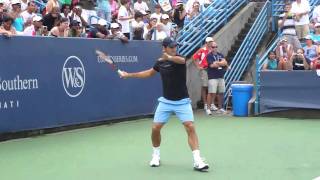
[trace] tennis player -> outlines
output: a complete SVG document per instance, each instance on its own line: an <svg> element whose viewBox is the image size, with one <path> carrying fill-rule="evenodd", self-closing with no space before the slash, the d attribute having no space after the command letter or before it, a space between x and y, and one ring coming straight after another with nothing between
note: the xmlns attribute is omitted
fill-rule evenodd
<svg viewBox="0 0 320 180"><path fill-rule="evenodd" d="M161 134L160 132L163 126L167 123L169 118L172 113L176 114L184 126L188 136L188 142L193 154L194 164L194 169L200 171L207 171L210 166L201 159L198 140L193 121L193 113L186 85L186 59L176 54L177 43L172 38L165 38L162 43L163 49L163 53L162 55L151 69L134 73L128 73L123 71L119 74L121 78L147 78L152 76L159 72L162 78L163 90L163 96L158 99L159 103L156 110L152 127L152 132L151 136L153 147L152 159L150 162L150 167L156 167L160 166L160 152Z"/></svg>

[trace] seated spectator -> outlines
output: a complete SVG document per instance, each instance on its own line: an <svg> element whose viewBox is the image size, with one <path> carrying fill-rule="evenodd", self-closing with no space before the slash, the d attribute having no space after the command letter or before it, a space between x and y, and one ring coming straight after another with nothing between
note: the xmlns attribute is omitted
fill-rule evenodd
<svg viewBox="0 0 320 180"><path fill-rule="evenodd" d="M88 17L84 12L83 14L83 10L81 6L80 5L76 5L72 10L70 17L70 21L75 20L79 22L80 22L80 26L84 27L88 26L87 20L88 22Z"/></svg>
<svg viewBox="0 0 320 180"><path fill-rule="evenodd" d="M43 25L46 26L47 26L48 31L51 31L52 28L58 24L61 17L59 13L59 9L58 7L54 7L50 13L46 14L43 18Z"/></svg>
<svg viewBox="0 0 320 180"><path fill-rule="evenodd" d="M34 17L37 15L35 14L36 10L36 5L33 1L29 1L31 2L28 2L28 5L26 10L21 13L22 19L23 17L24 26L25 28L31 25L33 21L33 17Z"/></svg>
<svg viewBox="0 0 320 180"><path fill-rule="evenodd" d="M133 19L133 12L131 12L130 7L130 1L128 0L121 0L121 5L122 5L119 10L118 17L118 21L121 25L122 29L122 33L129 39L130 39L130 20Z"/></svg>
<svg viewBox="0 0 320 180"><path fill-rule="evenodd" d="M60 9L59 2L58 0L48 0L47 4L46 5L46 14L47 14L51 13L53 9L57 8Z"/></svg>
<svg viewBox="0 0 320 180"><path fill-rule="evenodd" d="M88 38L95 38L106 39L110 39L108 30L106 29L107 23L107 21L103 19L99 19L96 23L92 23L93 28L90 28L88 35Z"/></svg>
<svg viewBox="0 0 320 180"><path fill-rule="evenodd" d="M193 4L192 9L187 15L185 19L185 20L184 24L186 25L187 24L191 21L198 15L200 14L200 3L197 1L196 0Z"/></svg>
<svg viewBox="0 0 320 180"><path fill-rule="evenodd" d="M81 37L82 33L82 27L80 26L80 22L74 20L72 21L71 21L69 26L70 26L68 37Z"/></svg>
<svg viewBox="0 0 320 180"><path fill-rule="evenodd" d="M298 48L302 48L301 44L297 36L296 30L295 27L295 22L293 13L291 11L291 4L287 2L284 8L284 13L279 16L280 19L278 23L280 30L281 28L281 33L283 36L283 38L287 39L289 44L291 44L293 45L293 49L295 52Z"/></svg>
<svg viewBox="0 0 320 180"><path fill-rule="evenodd" d="M156 36L155 40L161 41L167 37L167 35L165 31L164 30L164 25L162 23L158 23L156 26Z"/></svg>
<svg viewBox="0 0 320 180"><path fill-rule="evenodd" d="M118 39L125 43L126 43L130 40L121 32L120 25L117 23L112 23L110 29L111 33L110 35L110 39Z"/></svg>
<svg viewBox="0 0 320 180"><path fill-rule="evenodd" d="M310 31L309 28L310 21L309 20L309 12L311 11L310 6L308 0L296 0L296 1L292 3L292 8L291 10L292 12L295 16L295 26L298 38L301 40L306 36L308 35Z"/></svg>
<svg viewBox="0 0 320 180"><path fill-rule="evenodd" d="M311 70L320 70L320 58L319 58L315 59L315 60L311 62L310 67Z"/></svg>
<svg viewBox="0 0 320 180"><path fill-rule="evenodd" d="M284 61L284 62L288 61L291 57L294 51L293 50L293 46L290 44L288 42L284 37L283 39L281 39L276 48L276 56L279 61L279 62Z"/></svg>
<svg viewBox="0 0 320 180"><path fill-rule="evenodd" d="M9 14L14 20L13 22L13 26L17 32L17 33L22 32L23 32L24 26L23 17L22 19L21 12L21 4L20 0L13 0L11 2L12 6L12 10Z"/></svg>
<svg viewBox="0 0 320 180"><path fill-rule="evenodd" d="M134 10L140 12L140 13L145 12L149 10L149 8L146 2L145 2L141 0L136 0L138 1L134 3Z"/></svg>
<svg viewBox="0 0 320 180"><path fill-rule="evenodd" d="M155 16L151 16L150 19L149 23L145 25L144 30L144 34L143 36L145 40L154 40L156 35L155 36L156 30L157 18Z"/></svg>
<svg viewBox="0 0 320 180"><path fill-rule="evenodd" d="M28 36L46 36L48 35L48 31L46 27L45 29L43 26L42 20L42 17L38 16L34 16L33 19L33 24L24 29L23 35Z"/></svg>
<svg viewBox="0 0 320 180"><path fill-rule="evenodd" d="M310 35L309 35L305 37L306 42L306 46L303 48L305 57L308 63L309 65L313 59L318 57L319 55L319 49L317 45L314 45Z"/></svg>
<svg viewBox="0 0 320 180"><path fill-rule="evenodd" d="M181 30L184 26L184 22L186 15L186 10L184 8L183 2L179 0L176 4L176 7L173 12L173 21L176 25L177 24L178 29Z"/></svg>
<svg viewBox="0 0 320 180"><path fill-rule="evenodd" d="M278 68L279 61L276 59L276 55L274 51L270 51L268 54L268 59L263 66L263 70L278 70L279 66Z"/></svg>
<svg viewBox="0 0 320 180"><path fill-rule="evenodd" d="M150 11L142 12L143 16L144 14L143 19L144 23L147 24L149 23L151 15L151 11L149 10Z"/></svg>
<svg viewBox="0 0 320 180"><path fill-rule="evenodd" d="M17 34L15 29L12 25L13 23L13 19L9 16L4 16L3 18L3 22L1 26L0 27L0 35L4 35L8 37L10 37Z"/></svg>
<svg viewBox="0 0 320 180"><path fill-rule="evenodd" d="M6 16L7 16L7 10L4 4L4 0L0 0L0 25L1 25L3 21L3 17Z"/></svg>
<svg viewBox="0 0 320 180"><path fill-rule="evenodd" d="M170 22L170 20L169 15L165 14L163 14L161 18L161 23L162 23L164 27L164 31L165 31L168 37L171 37L173 29L172 22Z"/></svg>
<svg viewBox="0 0 320 180"><path fill-rule="evenodd" d="M69 31L69 24L68 22L70 21L66 18L61 18L60 22L56 25L58 26L53 27L49 33L49 36L60 37L68 37Z"/></svg>
<svg viewBox="0 0 320 180"><path fill-rule="evenodd" d="M312 32L310 35L312 40L318 45L320 44L320 23L316 23L314 26L315 30L313 34Z"/></svg>
<svg viewBox="0 0 320 180"><path fill-rule="evenodd" d="M136 12L135 15L135 19L132 23L133 39L134 40L144 40L143 37L143 31L144 25L143 18L143 14L139 12Z"/></svg>
<svg viewBox="0 0 320 180"><path fill-rule="evenodd" d="M290 60L292 67L291 69L294 70L308 70L309 68L309 64L308 64L306 59L304 55L304 50L301 48L297 50L297 53L294 53L291 58Z"/></svg>
<svg viewBox="0 0 320 180"><path fill-rule="evenodd" d="M150 15L157 18L157 23L160 23L162 14L161 11L161 6L158 4L156 4L155 7L155 13L154 13Z"/></svg>
<svg viewBox="0 0 320 180"><path fill-rule="evenodd" d="M61 12L60 15L62 18L66 18L70 19L71 17L71 6L68 4L63 4L61 8Z"/></svg>

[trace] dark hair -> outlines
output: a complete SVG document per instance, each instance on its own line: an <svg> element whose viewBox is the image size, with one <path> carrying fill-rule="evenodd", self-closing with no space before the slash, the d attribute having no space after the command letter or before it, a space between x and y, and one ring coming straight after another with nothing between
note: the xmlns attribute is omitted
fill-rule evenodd
<svg viewBox="0 0 320 180"><path fill-rule="evenodd" d="M128 3L130 1L126 0L122 0L120 1L121 5L124 5Z"/></svg>
<svg viewBox="0 0 320 180"><path fill-rule="evenodd" d="M303 48L298 48L297 51L299 50L303 50L302 51L304 55L305 51Z"/></svg>
<svg viewBox="0 0 320 180"><path fill-rule="evenodd" d="M3 17L3 22L7 22L11 21L11 23L13 23L14 19L9 16L8 17L7 15Z"/></svg>
<svg viewBox="0 0 320 180"><path fill-rule="evenodd" d="M32 4L37 4L33 1L30 1L26 4L29 6Z"/></svg>
<svg viewBox="0 0 320 180"><path fill-rule="evenodd" d="M63 12L66 8L66 7L70 6L68 7L71 8L71 5L67 4L64 4L61 6L61 10L59 11Z"/></svg>
<svg viewBox="0 0 320 180"><path fill-rule="evenodd" d="M137 11L134 16L135 19L139 18L143 18L143 14L141 12Z"/></svg>
<svg viewBox="0 0 320 180"><path fill-rule="evenodd" d="M64 18L60 18L58 24L57 22L57 26L60 26L62 24L60 23L68 22L70 20L68 18L62 17Z"/></svg>

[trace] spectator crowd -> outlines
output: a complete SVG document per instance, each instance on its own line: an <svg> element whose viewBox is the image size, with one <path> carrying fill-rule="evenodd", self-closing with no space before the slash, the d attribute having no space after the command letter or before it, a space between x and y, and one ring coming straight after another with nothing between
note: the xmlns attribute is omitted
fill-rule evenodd
<svg viewBox="0 0 320 180"><path fill-rule="evenodd" d="M190 0L186 1L178 0L162 1L151 9L149 3L142 0L136 0L135 2L128 0L33 0L0 0L0 35L11 36L15 35L28 36L76 37L90 38L117 39L126 42L131 39L136 40L162 40L166 37L175 37L180 29L181 29L194 18L212 2L209 0Z"/></svg>

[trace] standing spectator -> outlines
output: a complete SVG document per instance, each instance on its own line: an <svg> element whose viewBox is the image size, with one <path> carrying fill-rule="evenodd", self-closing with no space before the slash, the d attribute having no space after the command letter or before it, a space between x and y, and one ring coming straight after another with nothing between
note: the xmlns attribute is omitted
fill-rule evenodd
<svg viewBox="0 0 320 180"><path fill-rule="evenodd" d="M14 19L13 26L19 35L19 32L23 32L24 26L23 17L22 19L21 12L21 4L20 0L12 0L11 2L12 6L12 10L10 14L10 16Z"/></svg>
<svg viewBox="0 0 320 180"><path fill-rule="evenodd" d="M109 1L110 0L97 0L97 8L98 8L97 12L98 16L108 21L109 22L113 21L112 20L111 13L111 7Z"/></svg>
<svg viewBox="0 0 320 180"><path fill-rule="evenodd" d="M3 17L7 15L7 10L4 4L4 0L0 0L0 26L1 26L3 21Z"/></svg>
<svg viewBox="0 0 320 180"><path fill-rule="evenodd" d="M119 10L118 17L118 22L121 24L122 28L122 32L129 40L130 38L130 20L133 19L133 14L130 9L130 2L127 0L121 0L121 6Z"/></svg>
<svg viewBox="0 0 320 180"><path fill-rule="evenodd" d="M8 37L10 37L17 34L15 29L12 25L13 23L13 19L9 16L4 16L3 18L3 22L1 26L0 27L0 35L4 35Z"/></svg>
<svg viewBox="0 0 320 180"><path fill-rule="evenodd" d="M218 45L214 42L213 42L210 47L210 51L207 56L208 66L208 89L207 104L213 104L213 100L217 97L218 103L218 113L222 113L225 114L226 112L223 108L223 95L225 91L225 86L224 75L226 71L228 65L226 60L222 54L217 51ZM212 115L210 109L207 109L206 111L208 115Z"/></svg>
<svg viewBox="0 0 320 180"><path fill-rule="evenodd" d="M270 51L268 54L268 59L263 66L263 70L278 70L278 66L279 62L276 58L276 55L274 51Z"/></svg>
<svg viewBox="0 0 320 180"><path fill-rule="evenodd" d="M59 14L59 9L58 7L54 7L50 13L46 14L43 18L43 24L45 27L46 25L49 32L54 26L56 26L59 22L59 20L61 16Z"/></svg>
<svg viewBox="0 0 320 180"><path fill-rule="evenodd" d="M196 0L193 4L192 9L187 15L185 19L185 20L184 24L186 25L187 24L191 21L198 15L200 14L200 3L197 1Z"/></svg>
<svg viewBox="0 0 320 180"><path fill-rule="evenodd" d="M319 45L320 43L320 23L317 23L314 25L315 29L314 33L311 33L310 36L313 41L314 42Z"/></svg>
<svg viewBox="0 0 320 180"><path fill-rule="evenodd" d="M29 2L32 2L28 0L20 0L21 4L21 10L22 12L26 10L27 9L29 5L28 6Z"/></svg>
<svg viewBox="0 0 320 180"><path fill-rule="evenodd" d="M144 30L144 34L143 36L145 40L154 40L156 37L156 31L157 17L153 16L151 16L150 19L149 23L145 25Z"/></svg>
<svg viewBox="0 0 320 180"><path fill-rule="evenodd" d="M66 18L61 18L60 22L56 25L58 26L53 27L49 33L49 36L60 37L68 37L69 31L69 20Z"/></svg>
<svg viewBox="0 0 320 180"><path fill-rule="evenodd" d="M148 11L149 9L148 5L146 4L147 3L141 0L136 0L138 1L134 3L134 10L137 11L142 12L140 13Z"/></svg>
<svg viewBox="0 0 320 180"><path fill-rule="evenodd" d="M176 25L177 24L178 29L180 30L182 29L184 25L184 21L186 16L186 12L184 8L183 2L182 1L178 1L176 4L176 7L173 12L173 21Z"/></svg>
<svg viewBox="0 0 320 180"><path fill-rule="evenodd" d="M281 39L276 48L276 53L277 59L281 62L285 62L289 61L294 51L293 52L293 47L292 45L288 43L287 39L283 38L284 39ZM285 69L285 67L280 67L280 69Z"/></svg>
<svg viewBox="0 0 320 180"><path fill-rule="evenodd" d="M36 4L32 1L31 1L27 3L29 4L28 5L26 10L21 13L22 19L23 17L24 27L30 26L31 25L33 21L33 17L37 16L36 15L35 12L36 8Z"/></svg>
<svg viewBox="0 0 320 180"><path fill-rule="evenodd" d="M290 60L292 67L291 69L294 70L308 70L309 68L309 64L308 64L306 59L304 55L304 50L300 48L300 49L297 50L297 53L294 53L291 58Z"/></svg>
<svg viewBox="0 0 320 180"><path fill-rule="evenodd" d="M199 3L199 10L200 12L203 8L205 1L203 0L188 0L186 4L186 8L185 6L186 11L188 14L192 12L194 7L195 2L197 2L198 5Z"/></svg>
<svg viewBox="0 0 320 180"><path fill-rule="evenodd" d="M310 64L312 60L319 56L319 52L318 48L319 49L317 45L314 45L312 39L310 35L308 35L307 37L306 35L305 42L306 40L306 45L303 49L304 51L304 55L308 63L309 64Z"/></svg>
<svg viewBox="0 0 320 180"><path fill-rule="evenodd" d="M312 19L314 23L320 23L320 5L319 5L315 7L313 11Z"/></svg>
<svg viewBox="0 0 320 180"><path fill-rule="evenodd" d="M109 0L109 3L111 7L112 21L115 21L117 19L119 8L119 6L116 0Z"/></svg>
<svg viewBox="0 0 320 180"><path fill-rule="evenodd" d="M281 33L283 36L283 38L287 39L289 44L292 44L293 46L293 50L296 51L297 49L302 47L300 42L297 36L295 25L294 15L291 11L291 4L287 2L284 8L284 13L279 16L282 19L278 21L279 27L280 29L281 27Z"/></svg>
<svg viewBox="0 0 320 180"><path fill-rule="evenodd" d="M139 11L135 13L135 19L132 23L133 39L134 40L144 40L143 37L144 22L143 21L143 14Z"/></svg>
<svg viewBox="0 0 320 180"><path fill-rule="evenodd" d="M156 4L155 7L155 13L154 13L150 15L157 18L157 22L158 24L161 20L162 13L161 12L161 6L158 4Z"/></svg>
<svg viewBox="0 0 320 180"><path fill-rule="evenodd" d="M170 21L169 15L165 14L163 14L161 18L161 22L162 22L164 26L164 30L168 37L171 37L173 28L172 25L172 23Z"/></svg>
<svg viewBox="0 0 320 180"><path fill-rule="evenodd" d="M80 0L78 4L76 5L79 6L80 6L82 10L82 16L86 19L83 19L87 22L89 17L93 16L97 16L96 7L96 0ZM87 26L83 24L82 24L82 26ZM77 21L81 22L78 20L77 20Z"/></svg>
<svg viewBox="0 0 320 180"><path fill-rule="evenodd" d="M298 38L301 40L306 36L309 34L309 23L310 25L309 16L309 12L311 11L308 0L296 0L296 1L292 3L292 8L291 10L292 12L295 16L295 25Z"/></svg>
<svg viewBox="0 0 320 180"><path fill-rule="evenodd" d="M83 12L82 6L78 5L76 5L72 10L70 17L71 22L72 20L76 20L76 21L80 22L80 26L86 27L88 25L87 20L88 22L88 17L86 13Z"/></svg>
<svg viewBox="0 0 320 180"><path fill-rule="evenodd" d="M59 2L58 0L48 0L46 7L46 14L47 14L51 13L54 8L56 8L60 9Z"/></svg>
<svg viewBox="0 0 320 180"><path fill-rule="evenodd" d="M61 12L60 15L62 18L66 18L70 19L71 17L71 9L70 5L66 4L63 4L61 8Z"/></svg>
<svg viewBox="0 0 320 180"><path fill-rule="evenodd" d="M70 22L70 27L68 37L81 37L82 31L82 27L80 26L80 22L74 20Z"/></svg>
<svg viewBox="0 0 320 180"><path fill-rule="evenodd" d="M33 19L33 24L24 29L23 35L28 36L45 36L49 33L48 32L46 28L43 28L42 17L38 16L34 16Z"/></svg>
<svg viewBox="0 0 320 180"><path fill-rule="evenodd" d="M207 37L205 41L205 43L206 43L204 47L199 49L193 56L193 59L196 66L199 71L199 75L201 79L201 94L202 100L204 104L204 110L207 112L208 109L214 111L218 109L213 105L210 107L208 107L207 100L208 82L208 76L207 71L208 65L207 60L206 58L209 52L209 50L213 42L213 38L209 37Z"/></svg>

